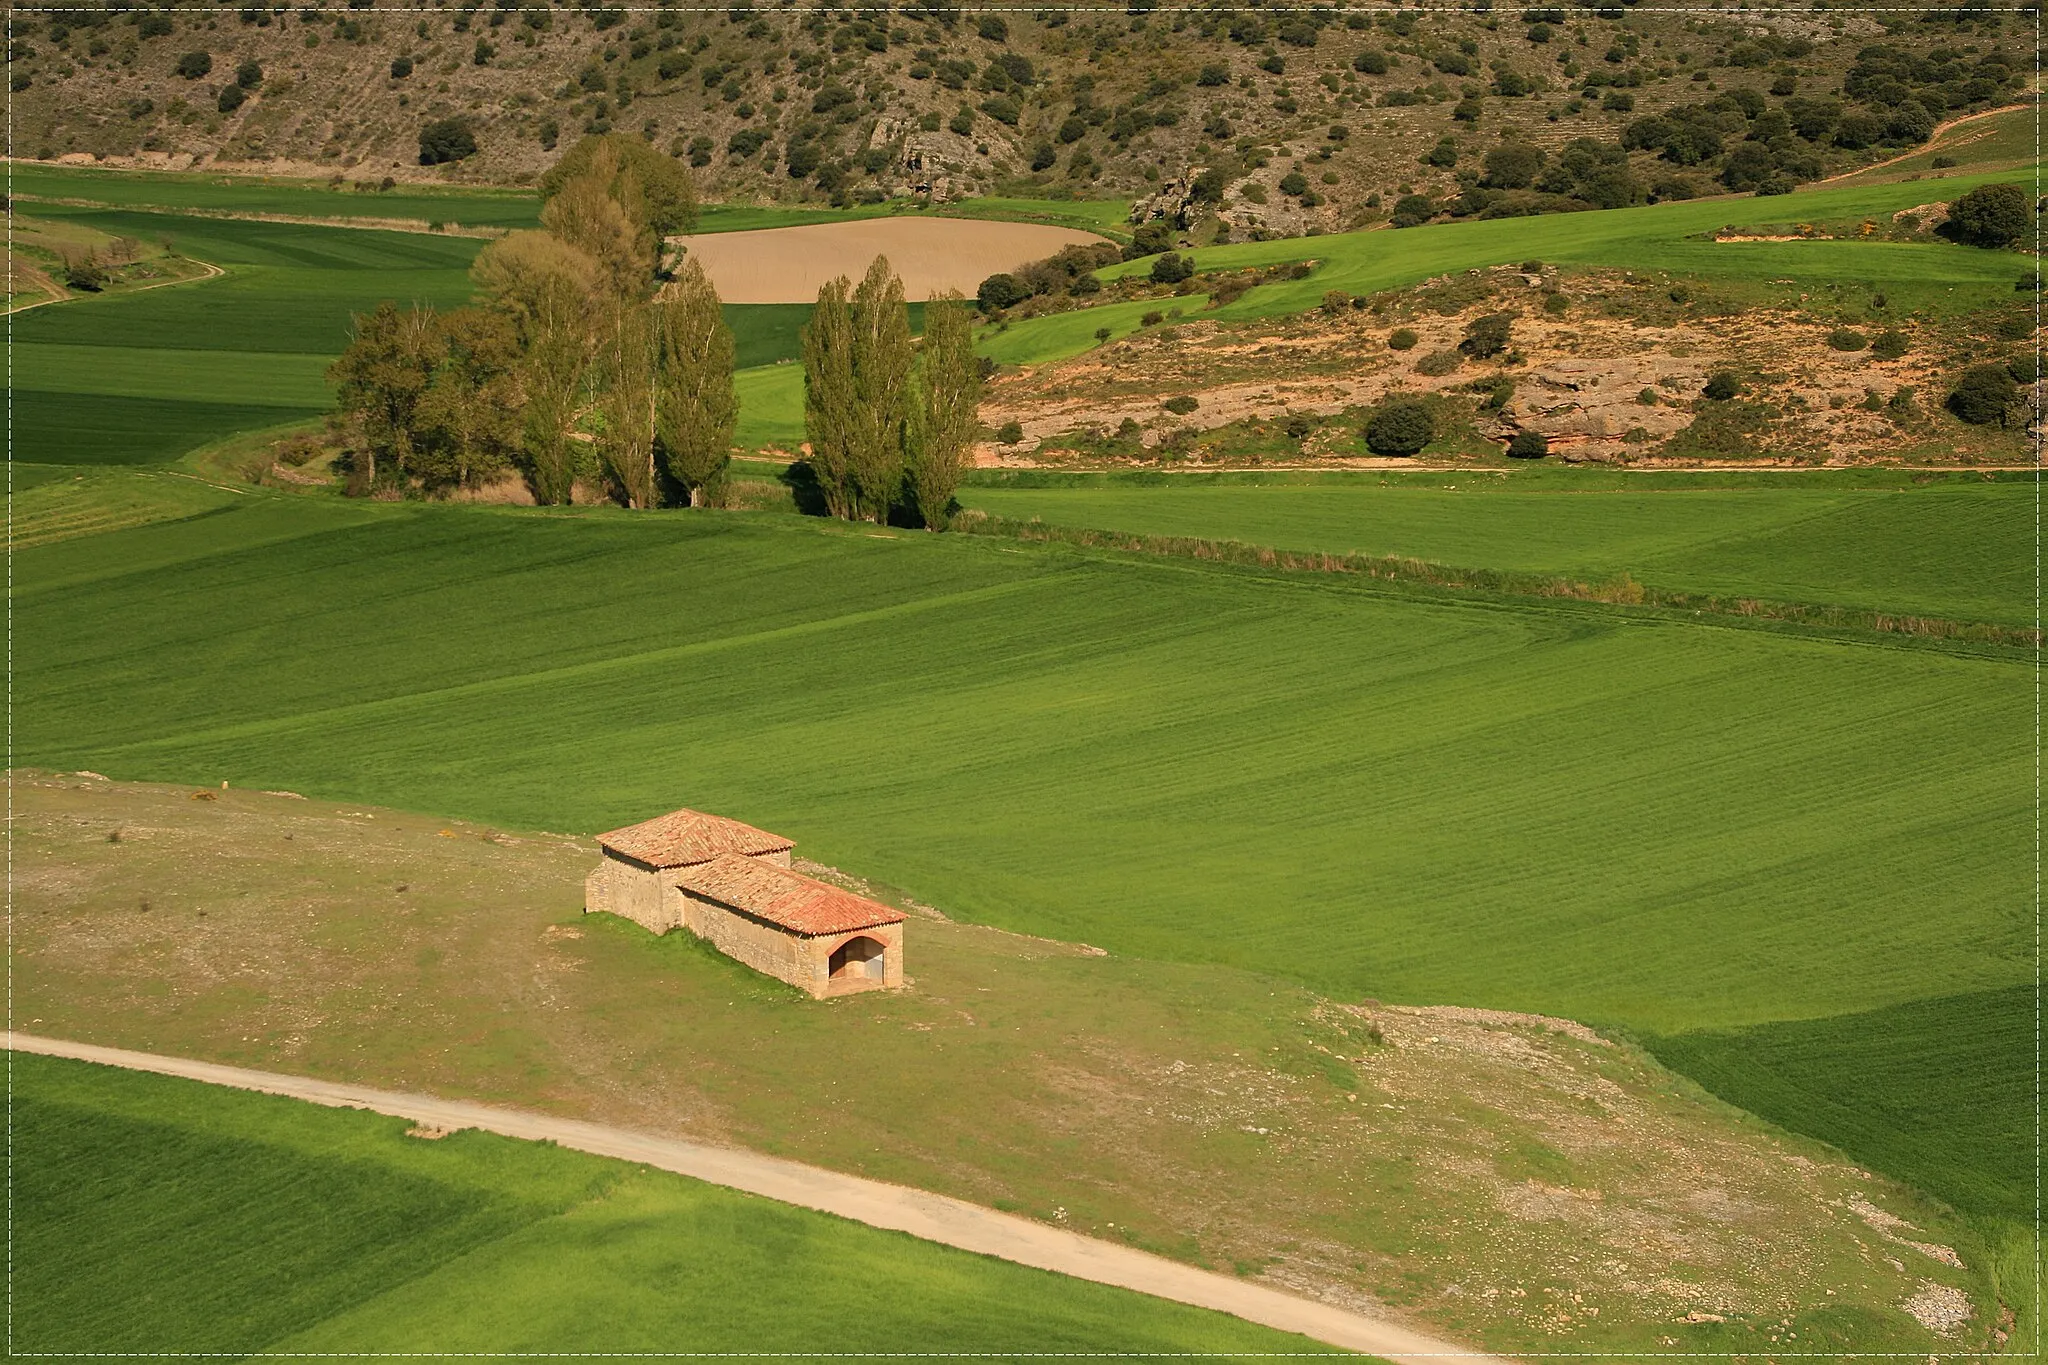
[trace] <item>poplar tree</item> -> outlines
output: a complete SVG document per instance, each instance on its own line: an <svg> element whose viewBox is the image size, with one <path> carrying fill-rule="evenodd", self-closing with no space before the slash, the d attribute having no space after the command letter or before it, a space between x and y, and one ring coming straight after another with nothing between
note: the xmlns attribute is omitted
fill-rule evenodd
<svg viewBox="0 0 2048 1365"><path fill-rule="evenodd" d="M394 302L384 300L371 314L354 316L352 342L327 372L337 387L341 408L357 420L363 433L367 460L362 472L365 489L375 483L379 458L400 477L409 472L419 432L418 410L442 356L441 336L432 311L418 307L402 313Z"/></svg>
<svg viewBox="0 0 2048 1365"><path fill-rule="evenodd" d="M580 405L591 356L593 303L601 297L603 270L587 253L544 232L516 232L485 247L472 268L472 277L494 305L511 318L519 334L524 359L516 371L523 403L521 444L527 478L538 503L567 503L573 490L576 463L568 440Z"/></svg>
<svg viewBox="0 0 2048 1365"><path fill-rule="evenodd" d="M439 321L445 355L417 411L424 439L415 456L421 473L430 482L471 488L505 467L518 443L519 423L516 371L520 361L518 336L510 320L500 312L465 306L442 316Z"/></svg>
<svg viewBox="0 0 2048 1365"><path fill-rule="evenodd" d="M607 466L633 508L653 507L656 491L654 456L659 339L651 305L620 303L612 309L604 339L601 408L604 424L599 445Z"/></svg>
<svg viewBox="0 0 2048 1365"><path fill-rule="evenodd" d="M848 302L848 280L839 276L821 287L812 316L801 333L805 388L805 429L810 450L809 463L832 516L851 519L855 506L849 459L859 401L855 372L855 339L853 315Z"/></svg>
<svg viewBox="0 0 2048 1365"><path fill-rule="evenodd" d="M909 382L914 355L903 286L884 256L877 256L852 296L854 407L847 448L848 473L857 499L852 514L886 524L890 508L902 490L904 471L904 433L909 405Z"/></svg>
<svg viewBox="0 0 2048 1365"><path fill-rule="evenodd" d="M960 293L950 291L927 302L921 362L912 391L906 450L908 491L927 530L943 528L976 432L982 384L981 366L973 350L971 313Z"/></svg>
<svg viewBox="0 0 2048 1365"><path fill-rule="evenodd" d="M656 414L658 432L671 478L687 489L692 507L717 501L729 461L739 407L734 382L734 338L726 324L717 291L696 258L689 258L659 308L660 368Z"/></svg>

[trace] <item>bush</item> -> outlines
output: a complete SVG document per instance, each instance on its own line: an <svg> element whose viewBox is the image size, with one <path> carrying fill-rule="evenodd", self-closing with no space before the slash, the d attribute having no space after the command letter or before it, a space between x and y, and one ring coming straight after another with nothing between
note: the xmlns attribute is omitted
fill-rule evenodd
<svg viewBox="0 0 2048 1365"><path fill-rule="evenodd" d="M1943 232L1956 241L1986 248L2002 248L2029 234L2033 224L2033 205L2029 192L2020 185L2008 183L1982 186L1967 193L1953 203Z"/></svg>
<svg viewBox="0 0 2048 1365"><path fill-rule="evenodd" d="M1459 351L1475 359L1486 359L1499 355L1508 348L1515 314L1503 312L1486 315L1476 319L1466 326L1463 338L1457 347Z"/></svg>
<svg viewBox="0 0 2048 1365"><path fill-rule="evenodd" d="M1834 350L1846 352L1856 352L1866 349L1869 345L1869 338L1862 332L1850 327L1838 327L1830 332L1827 338L1828 345Z"/></svg>
<svg viewBox="0 0 2048 1365"><path fill-rule="evenodd" d="M466 120L459 118L448 118L430 122L422 128L419 137L419 160L422 165L448 164L460 161L476 153L478 149L474 135Z"/></svg>
<svg viewBox="0 0 2048 1365"><path fill-rule="evenodd" d="M1543 307L1545 312L1554 316L1559 316L1568 311L1570 304L1566 296L1560 293L1551 293L1544 296Z"/></svg>
<svg viewBox="0 0 2048 1365"><path fill-rule="evenodd" d="M1447 349L1430 353L1417 362L1415 366L1416 372L1429 377L1440 377L1456 371L1461 363L1461 357L1456 351Z"/></svg>
<svg viewBox="0 0 2048 1365"><path fill-rule="evenodd" d="M1054 166L1057 161L1057 152L1050 142L1041 142L1034 148L1030 162L1030 169L1034 172L1042 172Z"/></svg>
<svg viewBox="0 0 2048 1365"><path fill-rule="evenodd" d="M1194 411L1199 407L1199 402L1193 395L1178 395L1164 401L1161 407L1177 415L1185 415Z"/></svg>
<svg viewBox="0 0 2048 1365"><path fill-rule="evenodd" d="M1388 337L1389 348L1396 351L1407 351L1412 349L1419 343L1419 335L1412 329L1404 327L1395 329Z"/></svg>
<svg viewBox="0 0 2048 1365"><path fill-rule="evenodd" d="M1538 459L1546 457L1549 452L1547 437L1537 432L1525 431L1517 434L1509 444L1506 451L1507 457L1521 459Z"/></svg>
<svg viewBox="0 0 2048 1365"><path fill-rule="evenodd" d="M68 287L85 292L99 292L107 282L107 273L94 252L87 251L74 254L67 254L64 261L64 279Z"/></svg>
<svg viewBox="0 0 2048 1365"><path fill-rule="evenodd" d="M217 95L217 110L222 113L231 113L238 109L248 98L248 92L240 85L231 83L222 87Z"/></svg>
<svg viewBox="0 0 2048 1365"><path fill-rule="evenodd" d="M1140 326L1146 328L1155 327L1164 321L1164 314L1157 310L1150 310L1141 315Z"/></svg>
<svg viewBox="0 0 2048 1365"><path fill-rule="evenodd" d="M1424 195L1408 194L1397 200L1392 210L1391 219L1394 228L1405 228L1419 225L1428 221L1438 211L1435 203Z"/></svg>
<svg viewBox="0 0 2048 1365"><path fill-rule="evenodd" d="M1946 400L1947 409L1964 422L1975 425L2004 424L2007 413L2018 394L2018 387L2005 365L1987 363L1970 367Z"/></svg>
<svg viewBox="0 0 2048 1365"><path fill-rule="evenodd" d="M1172 228L1165 221L1147 221L1138 227L1131 242L1123 250L1123 259L1130 260L1170 250L1174 241Z"/></svg>
<svg viewBox="0 0 2048 1365"><path fill-rule="evenodd" d="M1365 433L1366 445L1374 454L1405 457L1419 453L1435 437L1435 418L1427 404L1412 400L1395 400L1382 406L1369 421Z"/></svg>
<svg viewBox="0 0 2048 1365"><path fill-rule="evenodd" d="M1324 313L1333 316L1350 308L1351 296L1340 290L1326 291L1322 299L1321 306Z"/></svg>
<svg viewBox="0 0 2048 1365"><path fill-rule="evenodd" d="M1374 49L1363 49L1354 56L1352 64L1354 69L1362 74L1377 75L1386 74L1390 65L1388 57L1384 52Z"/></svg>
<svg viewBox="0 0 2048 1365"><path fill-rule="evenodd" d="M197 80L209 74L212 69L213 63L210 53L203 51L185 53L179 58L174 67L175 74L188 80Z"/></svg>
<svg viewBox="0 0 2048 1365"><path fill-rule="evenodd" d="M258 62L250 60L239 63L236 76L236 83L246 89L254 90L262 84L264 77L263 68Z"/></svg>
<svg viewBox="0 0 2048 1365"><path fill-rule="evenodd" d="M995 312L1015 306L1029 296L1029 291L1015 275L1005 272L992 275L983 280L977 290L977 301L983 312Z"/></svg>
<svg viewBox="0 0 2048 1365"><path fill-rule="evenodd" d="M1718 402L1733 399L1741 390L1742 386L1740 380L1733 372L1724 370L1713 373L1706 382L1703 392L1707 398Z"/></svg>
<svg viewBox="0 0 2048 1365"><path fill-rule="evenodd" d="M1023 431L1019 422L1013 420L1003 424L995 433L996 439L1000 444L1008 446L1018 444L1023 438Z"/></svg>
<svg viewBox="0 0 2048 1365"><path fill-rule="evenodd" d="M1872 353L1880 359L1893 360L1900 358L1910 349L1910 342L1905 333L1897 329L1889 329L1878 334L1871 344Z"/></svg>
<svg viewBox="0 0 2048 1365"><path fill-rule="evenodd" d="M1191 258L1184 258L1177 253L1169 251L1159 257L1151 267L1150 278L1154 283L1167 284L1177 284L1191 277L1196 271Z"/></svg>
<svg viewBox="0 0 2048 1365"><path fill-rule="evenodd" d="M413 69L413 63L409 56L400 56L393 59L390 65L390 74L393 79L403 79L409 77Z"/></svg>

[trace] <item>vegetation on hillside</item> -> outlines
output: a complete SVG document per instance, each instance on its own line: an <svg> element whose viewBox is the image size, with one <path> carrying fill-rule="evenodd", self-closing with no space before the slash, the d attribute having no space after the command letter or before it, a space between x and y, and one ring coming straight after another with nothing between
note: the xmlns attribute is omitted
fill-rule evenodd
<svg viewBox="0 0 2048 1365"><path fill-rule="evenodd" d="M1918 145L1939 122L2015 99L2030 68L2023 37L2000 11L1932 10L1923 14L1655 12L1602 4L1438 13L1243 9L971 15L936 1L880 13L747 6L719 14L515 4L432 13L86 8L17 21L10 57L20 146L43 158L87 154L173 165L290 164L353 178L431 174L529 181L578 133L628 132L697 169L720 197L820 198L849 203L914 193L1141 194L1203 243L1455 215L1502 216L1731 191L1770 193ZM215 85L220 73L255 63L264 77Z"/></svg>

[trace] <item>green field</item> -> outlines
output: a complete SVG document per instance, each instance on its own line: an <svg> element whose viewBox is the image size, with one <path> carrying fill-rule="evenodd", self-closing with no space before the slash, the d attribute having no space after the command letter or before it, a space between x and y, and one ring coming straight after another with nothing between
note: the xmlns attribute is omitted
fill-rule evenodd
<svg viewBox="0 0 2048 1365"><path fill-rule="evenodd" d="M776 516L539 516L431 507L380 509L253 498L209 517L31 549L15 562L19 760L149 777L211 776L542 827L598 830L686 799L788 832L826 861L865 869L961 915L1139 954L1274 970L1344 995L1494 1003L1666 1031L1843 1012L2016 979L2029 713L2025 662L1699 626L1574 604L1516 610L1389 596L1364 586L824 525ZM590 612L622 583L660 612Z"/></svg>
<svg viewBox="0 0 2048 1365"><path fill-rule="evenodd" d="M407 185L380 192L357 191L351 183L334 188L325 182L283 177L228 176L197 172L125 172L66 167L16 159L7 169L11 193L32 200L72 200L114 207L280 215L314 218L367 218L410 219L475 227L528 227L538 225L538 200L528 191ZM47 205L33 211L46 214Z"/></svg>
<svg viewBox="0 0 2048 1365"><path fill-rule="evenodd" d="M470 1131L429 1143L404 1136L407 1121L18 1053L11 1058L13 1280L10 1293L12 1349L26 1352L261 1353L588 1351L728 1352L1067 1351L1313 1353L1317 1343L1217 1314L945 1248L638 1166Z"/></svg>
<svg viewBox="0 0 2048 1365"><path fill-rule="evenodd" d="M2024 483L1853 488L1839 480L1800 483L1769 475L1637 474L1602 488L1573 471L1502 475L1459 473L1391 480L1372 475L1326 475L1304 484L1256 475L1210 480L1103 478L1068 487L974 486L961 491L962 504L1003 517L1058 525L1236 541L1285 549L1405 556L1456 566L1604 579L1625 573L1648 585L1681 591L1849 606L2015 624L2033 620L2034 492Z"/></svg>

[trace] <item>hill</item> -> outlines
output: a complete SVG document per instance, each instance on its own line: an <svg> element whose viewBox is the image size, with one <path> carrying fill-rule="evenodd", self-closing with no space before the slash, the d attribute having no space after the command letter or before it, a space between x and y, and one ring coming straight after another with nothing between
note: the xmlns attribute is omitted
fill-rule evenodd
<svg viewBox="0 0 2048 1365"><path fill-rule="evenodd" d="M1201 241L1352 228L1388 219L1407 195L1467 214L1493 216L1788 186L1868 164L1923 142L1939 122L2015 101L2032 66L2024 33L1997 10L1896 14L1640 12L1623 5L1470 12L1213 9L968 14L934 2L877 14L739 6L723 14L510 3L445 11L85 8L15 23L10 54L18 152L34 157L175 168L254 168L374 188L417 179L523 184L585 130L634 130L695 167L707 198L877 200L902 193L1150 196L1146 211L1172 213ZM427 155L458 158L422 168L421 132L431 123L462 131Z"/></svg>
<svg viewBox="0 0 2048 1365"><path fill-rule="evenodd" d="M580 914L580 880L597 855L585 840L290 797L21 774L19 1009L42 1030L193 1055L708 1138L945 1193L1454 1334L1498 1350L1743 1349L1789 1330L1810 1342L1904 1350L1936 1342L1902 1307L1930 1283L1984 1293L1982 1281L1897 1239L1942 1244L1966 1229L1899 1187L1870 1179L1812 1144L1768 1133L1650 1062L1567 1021L1476 1010L1345 1003L1260 972L1172 963L953 923L906 901L908 990L816 1004L677 933L658 939L624 920ZM469 1341L505 1341L472 1305L475 1285L525 1282L550 1255L613 1234L627 1245L604 1263L624 1280L682 1221L662 1208L744 1206L743 1222L711 1217L685 1244L717 1247L710 1264L799 1257L813 1244L857 1260L855 1230L686 1186L644 1210L647 1178L617 1172L618 1194L516 1231L347 1312L312 1340L389 1340L435 1327ZM495 1199L461 1219L443 1196L404 1255L431 1263L512 1197L531 1204L541 1155L463 1135L445 1145L409 1143L375 1120L328 1121L236 1095L204 1110L186 1087L115 1077L132 1090L96 1151L129 1137L191 1198L233 1211L275 1178L269 1162L205 1173L191 1139L236 1131L222 1116L273 1112L264 1129L354 1129L339 1155L448 1180L493 1151ZM700 1315L711 1341L733 1335L767 1305L730 1304L693 1259L667 1298ZM577 1276L575 1259L510 1316L529 1332L566 1301L640 1292ZM1084 1287L1046 1280L1049 1340L1107 1330ZM367 1181L328 1235L381 1241L383 1179ZM949 1315L945 1300L904 1300L875 1326L877 1346ZM1190 1336L1203 1323L1136 1303L1124 1340ZM237 1267L264 1246L256 1228L218 1213L206 1241L233 1245ZM881 1264L903 1280L966 1261L911 1246ZM339 1277L325 1267L297 1296L267 1307L273 1319L314 1311ZM1000 1308L953 1325L949 1343L1000 1339L1008 1318ZM815 1318L791 1311L775 1342L816 1347ZM65 1292L109 1294L123 1261L113 1260ZM96 1257L99 1242L81 1238L37 1280ZM145 1121L177 1131L181 1142L129 1136ZM1671 1245L1686 1247L1687 1276L1669 1274ZM1021 1276L987 1275L992 1303ZM1914 1224L1910 1233L1872 1222L1880 1210Z"/></svg>

